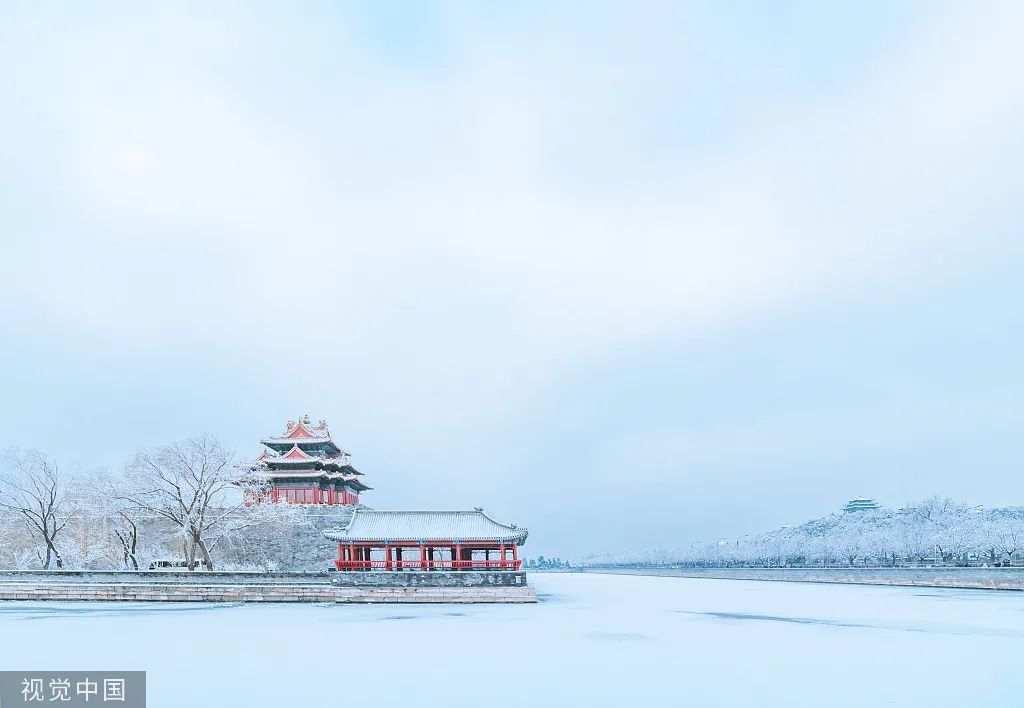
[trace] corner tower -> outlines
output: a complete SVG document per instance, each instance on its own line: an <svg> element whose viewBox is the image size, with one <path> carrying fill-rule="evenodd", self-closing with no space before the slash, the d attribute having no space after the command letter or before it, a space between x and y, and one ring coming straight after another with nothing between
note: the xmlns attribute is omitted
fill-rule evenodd
<svg viewBox="0 0 1024 708"><path fill-rule="evenodd" d="M350 464L350 455L333 441L326 422L322 419L314 426L307 415L296 421L288 421L283 434L261 440L264 449L255 462L248 466L246 503L281 502L304 504L358 505L360 493L370 488L360 479L363 475Z"/></svg>

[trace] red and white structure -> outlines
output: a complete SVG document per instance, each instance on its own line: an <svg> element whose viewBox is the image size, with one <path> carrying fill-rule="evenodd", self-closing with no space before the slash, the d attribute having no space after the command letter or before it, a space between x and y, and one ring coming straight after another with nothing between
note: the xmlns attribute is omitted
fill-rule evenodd
<svg viewBox="0 0 1024 708"><path fill-rule="evenodd" d="M358 505L361 492L371 489L360 479L363 475L350 464L350 455L333 441L326 422L322 419L314 426L307 415L296 421L288 421L283 435L261 439L264 449L255 462L247 466L243 475L246 503L279 502L307 504Z"/></svg>
<svg viewBox="0 0 1024 708"><path fill-rule="evenodd" d="M323 530L323 536L338 542L338 556L334 566L340 571L520 570L522 561L518 557L518 547L524 544L528 534L527 529L495 521L478 508L472 511L376 511L358 508L344 528Z"/></svg>

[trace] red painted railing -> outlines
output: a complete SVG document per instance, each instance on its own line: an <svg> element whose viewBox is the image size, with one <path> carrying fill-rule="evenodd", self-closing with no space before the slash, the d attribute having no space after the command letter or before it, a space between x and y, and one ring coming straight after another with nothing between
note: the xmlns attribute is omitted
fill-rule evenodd
<svg viewBox="0 0 1024 708"><path fill-rule="evenodd" d="M353 560L349 561L335 560L335 566L339 571L350 570L384 570L388 571L403 570L521 570L522 561L509 559L503 560L444 560L424 561L418 560L404 560L400 562L383 560Z"/></svg>

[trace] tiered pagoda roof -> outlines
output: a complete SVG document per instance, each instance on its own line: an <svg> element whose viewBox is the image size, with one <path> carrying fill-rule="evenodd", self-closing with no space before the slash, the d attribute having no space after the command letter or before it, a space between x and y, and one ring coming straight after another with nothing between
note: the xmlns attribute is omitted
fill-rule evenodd
<svg viewBox="0 0 1024 708"><path fill-rule="evenodd" d="M296 421L288 421L284 434L261 439L264 449L251 468L253 472L258 472L273 480L320 480L344 482L347 487L355 491L363 491L371 488L359 479L363 475L351 465L349 453L338 446L333 440L326 422L322 419L316 424L312 424L308 415Z"/></svg>

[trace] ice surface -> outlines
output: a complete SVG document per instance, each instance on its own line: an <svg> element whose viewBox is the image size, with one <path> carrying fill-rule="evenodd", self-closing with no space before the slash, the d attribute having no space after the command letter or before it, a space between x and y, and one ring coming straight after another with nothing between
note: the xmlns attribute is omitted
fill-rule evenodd
<svg viewBox="0 0 1024 708"><path fill-rule="evenodd" d="M1024 645L1024 593L850 586L581 574L531 574L542 603L528 606L443 605L242 605L111 603L0 603L0 667L7 669L147 669L151 706L472 706L787 706L1020 706L1024 689L1020 661Z"/></svg>

